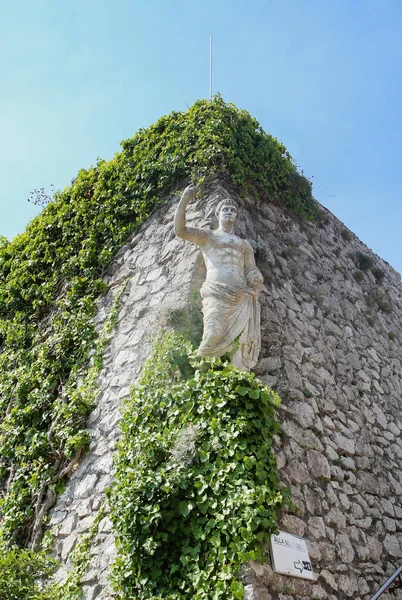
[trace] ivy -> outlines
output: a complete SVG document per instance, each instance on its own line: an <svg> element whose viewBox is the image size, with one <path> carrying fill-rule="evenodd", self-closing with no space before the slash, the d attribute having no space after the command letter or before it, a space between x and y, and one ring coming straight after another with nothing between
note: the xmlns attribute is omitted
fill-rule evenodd
<svg viewBox="0 0 402 600"><path fill-rule="evenodd" d="M37 548L41 541L46 520L46 512L54 503L57 493L63 490L65 478L75 466L89 443L89 437L85 425L86 414L93 408L97 388L96 381L102 365L102 359L112 331L116 323L120 297L124 289L123 285L114 298L113 306L92 352L91 365L85 373L78 369L74 369L52 406L52 420L46 432L40 430L40 421L34 422L36 410L35 402L36 396L31 393L30 402L16 412L14 404L0 425L0 440L2 453L3 469L7 459L13 458L10 469L7 492L0 501L2 516L1 542L11 545L15 543L24 526L29 528L32 548ZM14 437L21 432L29 436L29 443L15 445L15 438L9 438L13 427ZM83 375L81 386L77 386L77 375ZM56 453L59 448L58 460L54 460L51 452ZM43 403L38 403L38 407L43 407ZM60 448L64 451L60 457Z"/></svg>
<svg viewBox="0 0 402 600"><path fill-rule="evenodd" d="M0 547L0 600L49 600L51 598L43 588L41 580L50 576L53 572L58 562L52 559L44 552L34 552L31 550L15 548L7 550Z"/></svg>
<svg viewBox="0 0 402 600"><path fill-rule="evenodd" d="M237 577L241 564L250 559L262 559L264 546L275 529L279 510L288 503L288 492L280 486L275 459L271 449L273 436L278 432L279 427L275 419L275 409L279 404L279 397L252 374L239 371L220 359L205 361L194 354L190 344L174 333L169 333L155 345L141 378L126 405L122 422L122 439L119 445L116 466L116 482L109 491L111 517L117 539L118 554L113 571L114 588L120 598L180 600L212 598L216 599L243 598L243 589Z"/></svg>
<svg viewBox="0 0 402 600"><path fill-rule="evenodd" d="M317 213L317 206L311 195L311 185L297 170L286 148L273 137L265 133L254 118L217 96L211 101L198 101L185 113L174 112L122 143L122 151L109 161L101 161L87 170L81 170L73 184L60 192L28 226L25 232L10 241L0 235L0 543L36 548L40 546L47 511L63 488L66 478L87 448L86 418L93 405L93 389L80 390L76 383L84 378L97 341L94 319L97 299L107 289L102 279L115 254L127 240L127 236L179 187L190 178L201 183L212 175L218 175L233 185L242 187L263 200L278 202L296 214L312 220ZM98 367L101 360L96 353Z"/></svg>

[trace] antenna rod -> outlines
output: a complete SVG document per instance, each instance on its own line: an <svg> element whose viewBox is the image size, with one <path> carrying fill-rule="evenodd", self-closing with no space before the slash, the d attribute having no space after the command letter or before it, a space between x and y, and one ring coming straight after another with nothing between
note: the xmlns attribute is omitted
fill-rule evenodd
<svg viewBox="0 0 402 600"><path fill-rule="evenodd" d="M212 102L212 33L210 36L210 99Z"/></svg>

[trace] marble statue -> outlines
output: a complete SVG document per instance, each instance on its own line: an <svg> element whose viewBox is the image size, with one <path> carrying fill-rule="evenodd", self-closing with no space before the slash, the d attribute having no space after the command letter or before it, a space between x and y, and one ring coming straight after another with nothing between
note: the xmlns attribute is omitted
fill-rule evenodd
<svg viewBox="0 0 402 600"><path fill-rule="evenodd" d="M256 364L259 355L261 339L260 326L260 310L258 295L263 283L263 278L255 263L254 254L251 244L247 241L240 238L233 232L238 211L236 203L230 198L221 200L217 206L215 212L219 222L218 230L212 230L190 227L186 223L186 210L188 203L196 196L198 189L192 183L184 191L176 211L174 224L176 236L192 242L200 248L205 262L207 275L201 290L204 329L202 341L198 349L198 354L207 357L220 357L228 352L232 365L247 372Z"/></svg>

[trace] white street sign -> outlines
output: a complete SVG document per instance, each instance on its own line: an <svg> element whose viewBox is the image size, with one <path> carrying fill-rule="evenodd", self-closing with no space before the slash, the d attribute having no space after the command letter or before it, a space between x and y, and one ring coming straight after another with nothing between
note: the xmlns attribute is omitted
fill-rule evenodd
<svg viewBox="0 0 402 600"><path fill-rule="evenodd" d="M271 535L271 553L273 566L273 570L279 573L307 579L314 579L312 568L305 540L303 538L284 532L280 531L278 535L274 534Z"/></svg>

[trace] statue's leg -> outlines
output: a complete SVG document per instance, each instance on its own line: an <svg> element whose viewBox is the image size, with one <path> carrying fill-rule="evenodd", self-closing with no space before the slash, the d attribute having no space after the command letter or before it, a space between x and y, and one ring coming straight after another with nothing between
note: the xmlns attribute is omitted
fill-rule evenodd
<svg viewBox="0 0 402 600"><path fill-rule="evenodd" d="M249 295L236 291L231 294L225 289L225 293L207 294L202 288L203 309L204 319L203 317L204 328L202 341L197 353L202 356L220 357L227 353L232 357L231 362L237 367L246 371L250 370L244 363L244 345L247 341L246 329L250 310L250 300Z"/></svg>
<svg viewBox="0 0 402 600"><path fill-rule="evenodd" d="M230 361L232 365L240 370L245 372L249 372L251 370L244 364L243 359L242 351L239 347L232 356Z"/></svg>
<svg viewBox="0 0 402 600"><path fill-rule="evenodd" d="M216 334L204 330L204 334L200 345L198 349L197 353L202 356L211 356L218 357L225 353L218 350L217 349L221 346L224 335L220 334Z"/></svg>
<svg viewBox="0 0 402 600"><path fill-rule="evenodd" d="M246 333L244 328L240 335L233 343L233 350L230 354L230 361L233 366L243 371L248 372L250 371L249 367L247 366L245 362L247 339Z"/></svg>
<svg viewBox="0 0 402 600"><path fill-rule="evenodd" d="M203 311L204 315L203 322L203 337L198 351L198 355L218 357L223 355L228 350L225 347L225 337L227 334L227 320L225 316L223 308L220 303L209 298L203 300Z"/></svg>

